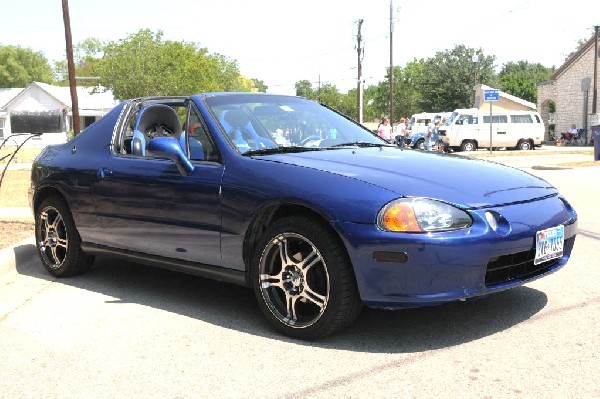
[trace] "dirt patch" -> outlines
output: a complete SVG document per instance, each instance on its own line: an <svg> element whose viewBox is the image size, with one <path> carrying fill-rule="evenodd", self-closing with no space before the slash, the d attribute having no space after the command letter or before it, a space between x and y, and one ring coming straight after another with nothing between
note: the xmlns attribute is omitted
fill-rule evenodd
<svg viewBox="0 0 600 399"><path fill-rule="evenodd" d="M22 240L34 235L34 220L0 220L0 248L5 248L13 245Z"/></svg>

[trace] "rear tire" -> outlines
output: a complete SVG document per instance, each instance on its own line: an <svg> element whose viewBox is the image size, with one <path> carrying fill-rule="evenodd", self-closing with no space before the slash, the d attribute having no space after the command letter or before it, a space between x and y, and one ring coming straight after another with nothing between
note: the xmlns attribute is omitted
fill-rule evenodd
<svg viewBox="0 0 600 399"><path fill-rule="evenodd" d="M318 339L337 332L351 324L359 314L362 307L353 271L347 253L337 237L328 226L314 218L291 216L279 220L269 227L257 245L251 264L251 272L252 286L262 312L278 332L291 337L309 340Z"/></svg>
<svg viewBox="0 0 600 399"><path fill-rule="evenodd" d="M53 275L57 277L65 277L84 273L89 269L93 261L93 257L85 254L81 248L81 239L75 225L70 211L64 200L56 195L44 200L37 209L35 216L35 237L38 254L45 268Z"/></svg>
<svg viewBox="0 0 600 399"><path fill-rule="evenodd" d="M516 148L519 150L530 150L533 148L529 140L520 140L518 143Z"/></svg>
<svg viewBox="0 0 600 399"><path fill-rule="evenodd" d="M472 151L476 151L477 149L477 145L475 142L475 141L470 140L467 140L463 141L460 147L460 150L469 152Z"/></svg>

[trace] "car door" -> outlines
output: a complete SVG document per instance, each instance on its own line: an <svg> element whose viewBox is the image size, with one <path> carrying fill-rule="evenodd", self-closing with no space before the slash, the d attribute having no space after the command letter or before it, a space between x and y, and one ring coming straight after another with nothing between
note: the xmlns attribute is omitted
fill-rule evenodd
<svg viewBox="0 0 600 399"><path fill-rule="evenodd" d="M191 173L183 176L173 161L154 157L150 153L134 154L133 148L129 151L131 140L131 130L137 129L122 128L116 147L121 147L99 169L92 191L99 229L95 240L97 244L129 251L213 265L221 265L220 239L221 235L221 184L224 167L215 147L196 108L181 107L179 115L186 114L185 130L176 133L181 146L191 159L194 167ZM136 115L145 114L144 118L139 118L134 114L130 115L131 120L147 119L150 106L142 108ZM163 106L159 115L165 115Z"/></svg>
<svg viewBox="0 0 600 399"><path fill-rule="evenodd" d="M221 213L220 198L220 188L223 171L223 165L216 163L195 163L193 172L188 175L182 176L172 161L159 159L115 156L110 166L101 169L98 173L98 178L93 187L93 195L100 232L97 244L135 252L213 265L221 265L220 240Z"/></svg>

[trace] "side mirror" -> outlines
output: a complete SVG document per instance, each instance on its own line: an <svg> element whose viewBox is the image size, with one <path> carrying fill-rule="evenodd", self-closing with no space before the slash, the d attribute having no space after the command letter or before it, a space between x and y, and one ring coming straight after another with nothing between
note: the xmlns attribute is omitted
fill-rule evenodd
<svg viewBox="0 0 600 399"><path fill-rule="evenodd" d="M190 173L194 170L194 166L185 154L178 141L172 137L157 137L150 140L147 148L148 154L155 157L168 159L174 161L181 175L186 175Z"/></svg>

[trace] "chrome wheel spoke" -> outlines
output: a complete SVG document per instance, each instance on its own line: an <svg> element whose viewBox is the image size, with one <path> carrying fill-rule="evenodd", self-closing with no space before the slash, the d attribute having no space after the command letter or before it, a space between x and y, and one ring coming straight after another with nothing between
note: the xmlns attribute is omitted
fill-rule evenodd
<svg viewBox="0 0 600 399"><path fill-rule="evenodd" d="M322 311L324 308L327 300L326 296L319 294L311 289L307 284L304 288L304 290L301 295L303 299L304 298L315 305Z"/></svg>
<svg viewBox="0 0 600 399"><path fill-rule="evenodd" d="M308 254L298 265L303 271L304 275L306 276L307 272L318 262L323 260L322 259L319 255L316 249L313 246L311 253Z"/></svg>
<svg viewBox="0 0 600 399"><path fill-rule="evenodd" d="M276 275L262 274L260 276L260 284L262 288L276 287L284 291L282 274L280 271L280 273Z"/></svg>
<svg viewBox="0 0 600 399"><path fill-rule="evenodd" d="M293 263L293 262L290 257L288 251L288 244L286 239L282 237L278 237L278 242L277 242L279 249L279 253L282 265L282 266L286 266Z"/></svg>
<svg viewBox="0 0 600 399"><path fill-rule="evenodd" d="M296 305L297 301L299 297L295 295L290 295L290 294L286 292L286 304L287 316L285 320L288 324L293 325L297 324Z"/></svg>

